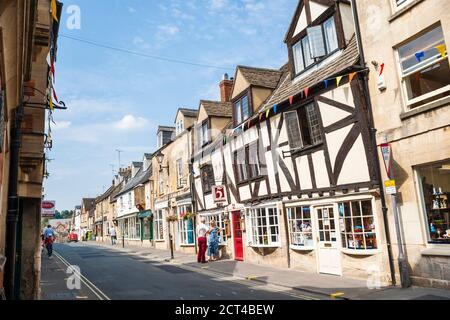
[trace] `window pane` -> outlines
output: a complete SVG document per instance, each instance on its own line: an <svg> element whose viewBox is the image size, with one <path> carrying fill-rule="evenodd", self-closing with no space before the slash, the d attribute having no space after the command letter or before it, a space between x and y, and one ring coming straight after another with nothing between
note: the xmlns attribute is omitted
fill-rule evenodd
<svg viewBox="0 0 450 320"><path fill-rule="evenodd" d="M337 49L338 48L338 44L336 30L335 25L334 16L329 19L325 21L323 25L325 36L327 52L329 53Z"/></svg>
<svg viewBox="0 0 450 320"><path fill-rule="evenodd" d="M288 134L289 146L293 149L302 147L302 140L300 132L300 128L299 124L297 111L289 111L291 112L286 112L284 115L286 123L287 132Z"/></svg>
<svg viewBox="0 0 450 320"><path fill-rule="evenodd" d="M294 62L295 66L295 70L297 74L301 72L304 68L303 56L302 49L301 40L294 45L292 49L293 51Z"/></svg>
<svg viewBox="0 0 450 320"><path fill-rule="evenodd" d="M240 124L242 121L242 113L240 101L239 101L237 102L236 102L234 107L235 109L236 124Z"/></svg>
<svg viewBox="0 0 450 320"><path fill-rule="evenodd" d="M305 61L305 67L307 67L313 64L314 62L314 61L311 57L310 48L309 44L308 35L301 40L302 42L304 59Z"/></svg>
<svg viewBox="0 0 450 320"><path fill-rule="evenodd" d="M242 111L243 117L242 121L243 121L247 120L250 116L250 113L248 101L248 97L246 96L245 96L241 99L242 107Z"/></svg>
<svg viewBox="0 0 450 320"><path fill-rule="evenodd" d="M437 46L445 43L443 35L442 27L439 26L434 29L418 37L402 46L398 49L403 73L408 73L419 67L420 67L441 57L441 56L436 47Z"/></svg>
<svg viewBox="0 0 450 320"><path fill-rule="evenodd" d="M319 143L322 141L320 127L318 114L317 113L314 104L311 104L306 107L307 112L308 124L310 131L311 140L311 144L314 145Z"/></svg>
<svg viewBox="0 0 450 320"><path fill-rule="evenodd" d="M318 58L322 57L326 55L326 49L321 25L317 26L315 26L307 28L307 31L309 44L311 51L311 57L314 58Z"/></svg>

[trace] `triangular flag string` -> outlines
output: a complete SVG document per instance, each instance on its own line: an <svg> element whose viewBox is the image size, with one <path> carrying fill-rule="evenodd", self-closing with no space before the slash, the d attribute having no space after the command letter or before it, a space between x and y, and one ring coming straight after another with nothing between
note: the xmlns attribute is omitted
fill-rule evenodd
<svg viewBox="0 0 450 320"><path fill-rule="evenodd" d="M295 97L291 96L290 95L289 100L291 107L293 104L293 98Z"/></svg>
<svg viewBox="0 0 450 320"><path fill-rule="evenodd" d="M351 83L354 78L357 74L357 72L352 72L354 73L349 74L349 83Z"/></svg>
<svg viewBox="0 0 450 320"><path fill-rule="evenodd" d="M329 80L324 80L324 83L326 90L328 87Z"/></svg>
<svg viewBox="0 0 450 320"><path fill-rule="evenodd" d="M446 56L446 45L444 44L440 44L442 45L439 45L435 47L440 54L442 58L445 58Z"/></svg>
<svg viewBox="0 0 450 320"><path fill-rule="evenodd" d="M343 77L344 76L338 76L340 77L336 77L336 82L338 88L339 86L341 81Z"/></svg>
<svg viewBox="0 0 450 320"><path fill-rule="evenodd" d="M277 104L275 104L273 108L274 112L275 115L277 112Z"/></svg>
<svg viewBox="0 0 450 320"><path fill-rule="evenodd" d="M304 90L304 91L306 98L308 98L309 92L309 87L306 87Z"/></svg>
<svg viewBox="0 0 450 320"><path fill-rule="evenodd" d="M51 6L52 16L54 20L58 22L57 13L57 9L56 0L52 0Z"/></svg>

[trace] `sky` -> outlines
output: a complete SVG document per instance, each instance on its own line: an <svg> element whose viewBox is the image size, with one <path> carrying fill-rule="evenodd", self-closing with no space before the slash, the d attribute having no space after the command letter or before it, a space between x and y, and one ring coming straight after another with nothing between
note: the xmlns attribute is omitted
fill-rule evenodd
<svg viewBox="0 0 450 320"><path fill-rule="evenodd" d="M158 125L174 126L176 112L180 107L197 108L201 99L219 100L219 83L224 73L233 76L237 65L271 68L279 68L288 60L286 47L283 41L298 0L64 0L56 65L55 88L59 99L65 102L67 110L57 110L53 113L56 125L52 124L53 150L46 156L52 160L48 164L49 179L45 180L44 191L46 200L55 200L58 210L70 210L81 203L82 197L97 197L110 186L113 178L113 169L117 171L119 164L117 149L121 150L121 166L127 166L133 161L142 161L143 154L153 152L156 148L156 133ZM73 38L140 53L135 55L74 40ZM180 60L213 67L199 66L149 58L144 55ZM79 8L80 28L73 28L73 8Z"/></svg>

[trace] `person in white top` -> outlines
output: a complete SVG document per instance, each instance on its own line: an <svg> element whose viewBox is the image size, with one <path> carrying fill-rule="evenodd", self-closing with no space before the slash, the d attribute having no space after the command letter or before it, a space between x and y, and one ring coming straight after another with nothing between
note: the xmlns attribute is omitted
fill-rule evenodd
<svg viewBox="0 0 450 320"><path fill-rule="evenodd" d="M196 230L198 238L198 263L207 263L205 255L206 254L207 246L207 241L206 236L208 232L209 228L207 227L205 223L206 221L205 217L201 217L200 219L200 223L197 227Z"/></svg>
<svg viewBox="0 0 450 320"><path fill-rule="evenodd" d="M111 242L113 246L114 244L115 246L117 239L116 231L114 226L113 225L110 229Z"/></svg>

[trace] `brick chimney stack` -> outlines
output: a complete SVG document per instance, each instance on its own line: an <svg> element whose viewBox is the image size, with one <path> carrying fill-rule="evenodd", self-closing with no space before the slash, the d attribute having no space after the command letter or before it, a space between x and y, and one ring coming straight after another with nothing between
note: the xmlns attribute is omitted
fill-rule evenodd
<svg viewBox="0 0 450 320"><path fill-rule="evenodd" d="M234 82L234 80L232 77L230 80L228 74L224 74L222 81L220 82L220 86L221 102L230 102L231 98L232 90Z"/></svg>

